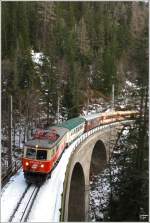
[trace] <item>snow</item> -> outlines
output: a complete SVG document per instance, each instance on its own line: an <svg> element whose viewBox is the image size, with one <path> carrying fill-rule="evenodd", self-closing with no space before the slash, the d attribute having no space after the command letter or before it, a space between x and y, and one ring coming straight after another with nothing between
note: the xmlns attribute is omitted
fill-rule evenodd
<svg viewBox="0 0 150 223"><path fill-rule="evenodd" d="M126 84L131 87L136 87L135 84L127 80L126 79Z"/></svg>
<svg viewBox="0 0 150 223"><path fill-rule="evenodd" d="M31 198L31 194L32 196L34 189L35 191L35 187L33 186L31 186L28 190L28 191L24 197L23 198L16 213L15 214L15 215L12 220L12 222L20 222L21 218L22 220L22 215L25 209L26 208L30 198Z"/></svg>
<svg viewBox="0 0 150 223"><path fill-rule="evenodd" d="M27 186L27 185L24 179L23 172L20 170L15 176L11 177L10 181L5 185L1 192L1 222L8 222L11 215L12 215L17 203L18 203L21 196L24 192Z"/></svg>
<svg viewBox="0 0 150 223"><path fill-rule="evenodd" d="M126 84L130 89L130 87L137 90L141 90L140 89L135 83L131 82L128 80L126 80Z"/></svg>
<svg viewBox="0 0 150 223"><path fill-rule="evenodd" d="M89 104L87 107L83 108L82 113L82 115L89 115L98 113L103 111L103 109L104 109L102 104Z"/></svg>
<svg viewBox="0 0 150 223"><path fill-rule="evenodd" d="M129 129L125 129L122 134L125 136L127 136L129 132Z"/></svg>
<svg viewBox="0 0 150 223"><path fill-rule="evenodd" d="M44 56L42 52L39 52L35 53L32 49L31 51L32 59L34 63L41 65L43 64L42 60L43 56Z"/></svg>
<svg viewBox="0 0 150 223"><path fill-rule="evenodd" d="M71 145L71 146L66 149L62 157L57 166L52 173L51 177L41 188L35 201L28 220L30 222L59 222L60 213L59 209L61 208L61 195L63 191L63 183L64 181L67 164L69 160L71 154L74 149L74 146L77 140ZM41 210L43 211L38 211Z"/></svg>
<svg viewBox="0 0 150 223"><path fill-rule="evenodd" d="M114 112L114 110L109 108L109 110L108 108L105 112L97 113L92 113L92 112L87 114L87 115L80 116L86 119L87 120L89 120L100 117L101 116L105 113L109 113ZM85 114L85 113L84 112L84 114Z"/></svg>

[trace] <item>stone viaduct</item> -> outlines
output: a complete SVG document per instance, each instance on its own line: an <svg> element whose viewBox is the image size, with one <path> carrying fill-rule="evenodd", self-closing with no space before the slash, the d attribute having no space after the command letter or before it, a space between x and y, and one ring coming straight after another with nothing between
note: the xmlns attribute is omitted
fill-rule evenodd
<svg viewBox="0 0 150 223"><path fill-rule="evenodd" d="M88 218L89 201L90 179L90 175L100 173L107 163L111 155L112 151L117 139L119 134L125 123L121 122L122 123L117 123L105 126L106 127L92 134L83 141L79 145L75 150L71 156L68 164L65 177L64 186L62 197L61 217L60 221L75 221L73 222L82 221L91 221Z"/></svg>

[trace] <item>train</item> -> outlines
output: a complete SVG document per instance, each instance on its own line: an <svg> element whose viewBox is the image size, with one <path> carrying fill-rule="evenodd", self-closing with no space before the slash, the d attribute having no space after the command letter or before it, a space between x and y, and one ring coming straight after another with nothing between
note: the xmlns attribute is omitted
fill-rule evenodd
<svg viewBox="0 0 150 223"><path fill-rule="evenodd" d="M37 129L33 135L31 140L27 141L24 146L22 161L22 166L25 178L27 183L33 183L40 184L48 178L58 162L63 152L70 144L84 133L98 126L108 124L113 122L122 121L128 119L132 119L136 118L139 113L138 111L115 111L111 112L100 113L86 116L80 116L66 121L60 124L54 125L46 129Z"/></svg>

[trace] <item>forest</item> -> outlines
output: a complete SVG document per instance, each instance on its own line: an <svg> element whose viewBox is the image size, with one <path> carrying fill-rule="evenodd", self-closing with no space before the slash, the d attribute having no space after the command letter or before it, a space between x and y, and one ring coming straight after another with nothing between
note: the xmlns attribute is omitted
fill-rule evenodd
<svg viewBox="0 0 150 223"><path fill-rule="evenodd" d="M115 96L120 95L126 79L132 80L139 85L147 83L148 75L148 7L145 3L139 2L62 2L2 2L2 94L11 94L13 97L13 102L14 110L19 113L21 117L26 117L27 121L35 119L39 116L46 115L48 124L50 121L50 116L54 116L57 110L57 102L56 98L60 98L61 109L66 108L68 117L72 117L77 116L85 105L94 98L103 98L109 101L111 94L111 89L113 82L115 85ZM42 52L41 63L39 64L34 63L32 59L32 52Z"/></svg>
<svg viewBox="0 0 150 223"><path fill-rule="evenodd" d="M2 39L1 44L2 53L1 60L2 68L1 72L2 120L2 143L3 147L8 147L9 143L5 138L9 137L10 125L10 96L12 96L12 112L13 148L15 151L15 135L24 136L23 142L29 138L32 131L35 127L40 127L43 123L47 126L52 124L59 120L58 113L62 120L68 119L82 114L83 110L87 110L89 105L107 102L106 103L111 104L112 94L112 85L115 85L115 101L126 98L124 92L126 81L130 81L136 85L136 89L132 91L131 97L130 108L136 109L136 101L139 105L140 117L130 139L135 138L138 150L133 154L135 167L133 171L134 176L137 176L136 169L141 173L148 171L148 167L143 160L148 158L148 62L149 58L148 45L148 20L149 16L148 11L148 3L140 1L113 2L109 1L96 2L92 1L82 2L74 2L68 1L64 2L46 1L16 1L12 2L2 1L1 18L1 25ZM113 211L122 210L115 204L114 208L111 212L112 220L116 220ZM137 214L133 219L126 218L125 214L116 217L128 220L138 220ZM148 179L146 174L138 181L139 185L143 185L143 179ZM139 191L137 190L134 198L136 203ZM39 55L39 61L33 59L35 55ZM146 211L148 210L148 205L142 204ZM140 147L145 148L145 152L141 152ZM146 193L146 201L148 204L148 196Z"/></svg>

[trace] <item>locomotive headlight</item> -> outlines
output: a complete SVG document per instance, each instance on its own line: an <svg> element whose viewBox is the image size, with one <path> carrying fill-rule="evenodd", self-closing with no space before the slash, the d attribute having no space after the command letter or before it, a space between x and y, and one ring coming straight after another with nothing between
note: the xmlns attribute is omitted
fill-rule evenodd
<svg viewBox="0 0 150 223"><path fill-rule="evenodd" d="M44 164L41 164L41 168L45 167L44 166Z"/></svg>
<svg viewBox="0 0 150 223"><path fill-rule="evenodd" d="M25 162L25 165L28 166L29 166L29 162Z"/></svg>

